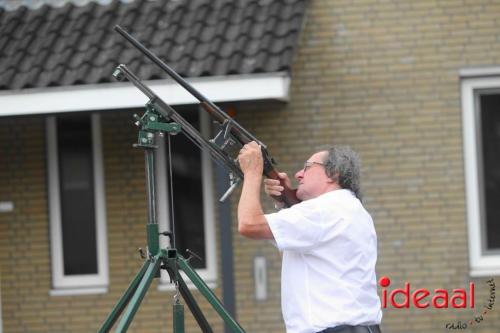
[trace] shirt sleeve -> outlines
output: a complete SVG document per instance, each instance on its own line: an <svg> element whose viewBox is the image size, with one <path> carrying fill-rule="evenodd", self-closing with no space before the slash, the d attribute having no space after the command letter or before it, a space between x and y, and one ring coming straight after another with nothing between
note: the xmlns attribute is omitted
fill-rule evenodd
<svg viewBox="0 0 500 333"><path fill-rule="evenodd" d="M324 241L333 238L338 233L342 219L339 215L329 210L326 214L327 207L323 207L313 199L295 205L289 208L281 210L275 213L264 215L267 221L272 233L278 249L282 251L287 250L306 251L320 244Z"/></svg>

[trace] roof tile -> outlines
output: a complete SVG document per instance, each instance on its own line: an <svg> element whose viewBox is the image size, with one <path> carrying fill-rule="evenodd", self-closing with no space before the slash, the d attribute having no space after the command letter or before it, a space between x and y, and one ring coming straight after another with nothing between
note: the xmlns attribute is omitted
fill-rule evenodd
<svg viewBox="0 0 500 333"><path fill-rule="evenodd" d="M6 11L0 7L0 90L101 83L114 81L111 74L117 64L125 63L144 80L165 78L166 74L149 61L112 29L115 24L120 24L181 74L188 77L282 71L290 70L294 51L300 31L307 0L170 0L122 2L115 0L108 5L102 5L92 2L85 6L78 6L68 3L62 7L56 8L45 5L37 9L21 7L14 11Z"/></svg>
<svg viewBox="0 0 500 333"><path fill-rule="evenodd" d="M0 89L4 89L8 88L14 77L17 73L16 69L12 67L8 69L3 73L3 78L4 79L0 80Z"/></svg>

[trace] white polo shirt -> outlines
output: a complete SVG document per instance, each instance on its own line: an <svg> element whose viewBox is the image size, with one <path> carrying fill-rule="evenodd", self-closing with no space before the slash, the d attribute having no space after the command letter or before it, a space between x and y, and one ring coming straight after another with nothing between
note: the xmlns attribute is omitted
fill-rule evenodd
<svg viewBox="0 0 500 333"><path fill-rule="evenodd" d="M281 299L283 316L288 333L311 333L320 331L326 328L345 324L352 325L372 325L381 323L382 314L380 302L377 292L375 268L377 256L377 240L372 218L352 192L348 190L342 189L328 192L316 198L305 201L275 213L265 215L275 240L277 248L283 252L281 284Z"/></svg>

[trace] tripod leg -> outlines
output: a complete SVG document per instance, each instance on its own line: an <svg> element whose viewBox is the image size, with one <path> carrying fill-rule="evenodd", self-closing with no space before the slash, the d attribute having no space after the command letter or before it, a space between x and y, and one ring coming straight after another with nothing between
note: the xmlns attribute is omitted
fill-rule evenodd
<svg viewBox="0 0 500 333"><path fill-rule="evenodd" d="M128 303L135 292L139 283L144 275L150 263L146 261L139 272L137 274L132 281L107 318L98 332L99 333L105 333L109 332L112 327L125 308Z"/></svg>
<svg viewBox="0 0 500 333"><path fill-rule="evenodd" d="M119 333L126 332L144 297L152 281L156 274L159 269L160 264L159 255L157 255L150 261L148 263L147 269L142 278L124 314L119 323L115 332Z"/></svg>
<svg viewBox="0 0 500 333"><path fill-rule="evenodd" d="M178 278L179 290L189 309L193 315L199 326L202 330L203 333L213 333L210 325L199 307L181 275L179 273Z"/></svg>
<svg viewBox="0 0 500 333"><path fill-rule="evenodd" d="M186 259L179 256L176 258L180 268L185 272L188 277L207 300L211 304L212 308L216 311L233 332L241 333L245 332L236 320L232 318L228 312L224 308L220 301L212 291L206 284L202 279L189 264Z"/></svg>
<svg viewBox="0 0 500 333"><path fill-rule="evenodd" d="M178 302L178 299L177 302L173 304L173 332L176 333L184 333L184 309L183 305Z"/></svg>

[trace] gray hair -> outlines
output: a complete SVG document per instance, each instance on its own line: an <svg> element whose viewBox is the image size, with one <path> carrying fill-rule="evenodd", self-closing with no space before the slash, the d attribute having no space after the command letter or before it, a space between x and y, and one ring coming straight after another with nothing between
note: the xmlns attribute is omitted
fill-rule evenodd
<svg viewBox="0 0 500 333"><path fill-rule="evenodd" d="M324 149L328 154L324 161L325 165L325 171L328 177L335 181L344 189L348 189L352 191L358 199L362 200L362 196L360 186L360 167L361 163L358 154L348 146L334 146L327 149Z"/></svg>

